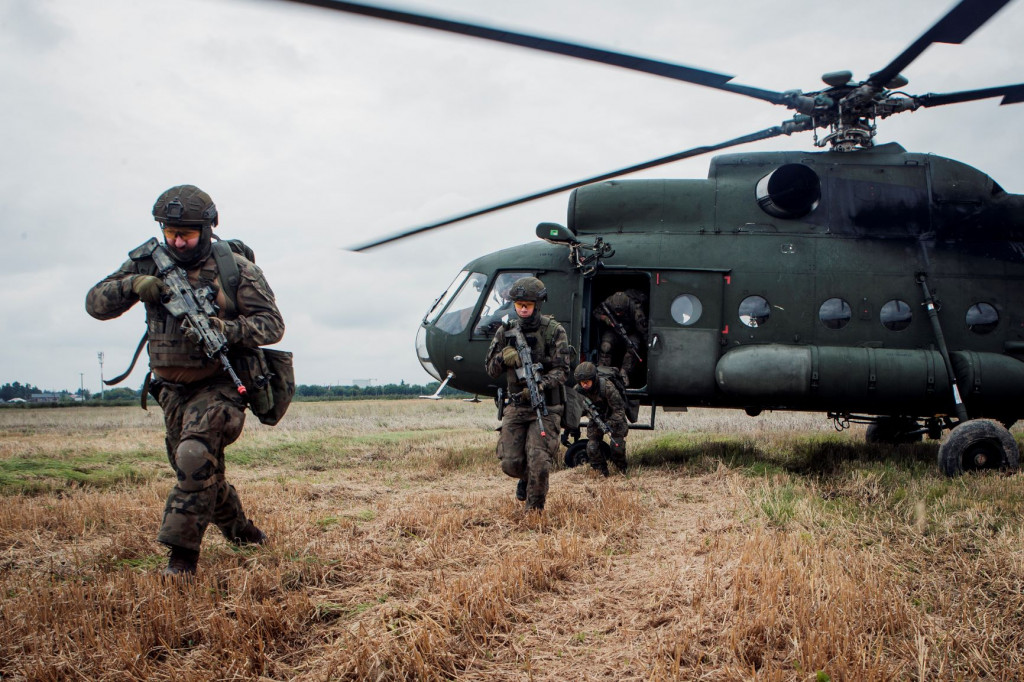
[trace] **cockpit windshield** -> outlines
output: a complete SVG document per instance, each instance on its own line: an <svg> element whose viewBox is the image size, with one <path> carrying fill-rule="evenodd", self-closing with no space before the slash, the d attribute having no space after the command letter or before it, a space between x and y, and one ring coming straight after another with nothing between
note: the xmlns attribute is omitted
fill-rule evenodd
<svg viewBox="0 0 1024 682"><path fill-rule="evenodd" d="M532 276L533 272L502 272L496 276L482 307L478 320L473 329L473 337L491 338L501 324L514 314L514 304L508 297L508 292L514 282L523 277Z"/></svg>
<svg viewBox="0 0 1024 682"><path fill-rule="evenodd" d="M447 289L434 302L425 315L423 321L425 323L435 323L444 309L451 298L469 275L469 271L461 271L454 279Z"/></svg>
<svg viewBox="0 0 1024 682"><path fill-rule="evenodd" d="M462 273L467 275L461 287L441 314L434 323L438 329L450 334L458 334L467 328L474 309L487 280L487 275L474 272L472 273Z"/></svg>

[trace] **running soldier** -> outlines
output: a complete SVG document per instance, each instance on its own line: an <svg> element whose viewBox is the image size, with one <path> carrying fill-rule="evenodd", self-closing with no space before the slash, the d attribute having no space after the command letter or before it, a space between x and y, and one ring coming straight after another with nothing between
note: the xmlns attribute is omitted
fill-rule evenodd
<svg viewBox="0 0 1024 682"><path fill-rule="evenodd" d="M547 299L547 292L542 282L534 277L525 277L515 281L509 291L509 296L514 303L517 319L511 323L521 329L530 350L531 361L542 366L537 387L544 403L543 409L534 405L527 381L516 373L524 368L521 356L515 345L514 330L505 326L498 327L484 363L490 377L497 379L504 373L507 378L508 403L503 410L501 432L497 446L497 455L506 474L519 480L516 489L516 499L526 502L527 510L544 510L549 484L549 473L553 458L558 450L561 419L564 409L563 389L569 373L569 345L564 328L551 316L541 314L542 303Z"/></svg>
<svg viewBox="0 0 1024 682"><path fill-rule="evenodd" d="M171 549L165 576L190 577L196 571L201 541L211 521L234 544L264 544L267 536L246 517L236 490L225 478L224 448L236 440L243 429L245 401L218 360L209 358L197 345L194 330L186 328L163 306L164 287L151 256L135 255L137 259L129 259L115 272L98 283L87 293L86 310L94 318L106 320L118 317L141 301L145 304L151 374L147 389L162 406L165 422L167 456L178 480L167 499L157 540ZM212 230L219 223L217 210L209 195L191 184L172 187L160 195L151 212L161 228L165 246L175 264L185 271L192 286L213 289L219 313L209 321L226 337L229 348L253 348L278 342L284 333L284 322L261 270L246 258L233 253L239 273L234 300L224 292L216 257L212 252Z"/></svg>

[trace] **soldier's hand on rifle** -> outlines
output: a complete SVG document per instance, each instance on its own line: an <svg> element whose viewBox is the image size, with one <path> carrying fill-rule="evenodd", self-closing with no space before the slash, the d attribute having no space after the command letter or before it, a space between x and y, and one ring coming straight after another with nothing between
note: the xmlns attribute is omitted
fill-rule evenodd
<svg viewBox="0 0 1024 682"><path fill-rule="evenodd" d="M524 388L519 394L519 400L521 404L531 404L531 396L529 388Z"/></svg>
<svg viewBox="0 0 1024 682"><path fill-rule="evenodd" d="M163 283L158 277L151 275L137 275L132 278L131 286L134 293L145 303L156 304L160 303L163 290Z"/></svg>
<svg viewBox="0 0 1024 682"><path fill-rule="evenodd" d="M517 368L522 366L522 361L516 349L511 346L507 346L502 351L502 360L506 367Z"/></svg>
<svg viewBox="0 0 1024 682"><path fill-rule="evenodd" d="M201 334L196 328L188 324L188 320L183 320L182 329L183 335L191 342L196 345L202 345L203 341ZM209 319L210 327L219 331L222 335L225 330L225 324L223 320L219 318L211 316Z"/></svg>

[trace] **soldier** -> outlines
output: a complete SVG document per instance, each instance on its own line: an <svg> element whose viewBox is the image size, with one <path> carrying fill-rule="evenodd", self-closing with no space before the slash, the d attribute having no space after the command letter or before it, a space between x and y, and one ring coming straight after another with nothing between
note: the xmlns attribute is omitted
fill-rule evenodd
<svg viewBox="0 0 1024 682"><path fill-rule="evenodd" d="M245 516L237 493L225 478L224 448L237 439L243 429L245 403L219 361L209 359L177 319L162 306L163 283L150 256L128 261L88 291L85 310L100 321L118 317L141 300L145 304L151 377L147 380L149 393L160 402L165 419L167 456L178 480L167 499L157 540L171 548L165 575L189 578L196 570L201 541L208 525L213 522L228 540L236 544L263 544L267 536ZM160 195L151 212L161 228L167 251L195 287L207 286L215 291L219 313L210 322L221 330L231 348L252 348L280 341L285 325L262 271L246 258L232 253L240 272L234 301L224 292L216 258L212 253L212 230L218 223L218 212L209 195L191 184L172 187Z"/></svg>
<svg viewBox="0 0 1024 682"><path fill-rule="evenodd" d="M590 362L582 362L575 369L576 390L593 405L597 413L597 417L610 428L611 459L620 472L625 473L627 466L625 451L625 441L628 431L627 417L624 400L618 389L610 380L606 380L598 376L597 366ZM609 471L602 447L604 432L592 415L587 427L587 455L592 467L608 477Z"/></svg>
<svg viewBox="0 0 1024 682"><path fill-rule="evenodd" d="M557 453L561 418L564 409L563 388L569 372L569 349L567 336L563 328L553 317L541 314L541 308L548 295L543 283L535 277L524 277L514 282L508 294L514 302L517 320L512 323L519 325L530 348L532 361L542 365L542 376L538 384L545 401L548 414L543 417L543 436L536 411L531 404L530 392L526 382L517 376L516 371L523 363L506 326L499 327L489 348L485 364L488 375L495 379L506 373L509 402L504 410L497 452L503 470L507 475L519 479L516 489L516 499L526 502L527 510L543 510L548 490L549 473L553 456Z"/></svg>
<svg viewBox="0 0 1024 682"><path fill-rule="evenodd" d="M594 309L593 316L606 327L600 338L598 365L614 367L613 356L622 351L620 370L625 386L629 386L631 372L639 358L639 348L646 343L648 328L646 315L639 304L625 292L616 292ZM621 326L618 332L616 323Z"/></svg>

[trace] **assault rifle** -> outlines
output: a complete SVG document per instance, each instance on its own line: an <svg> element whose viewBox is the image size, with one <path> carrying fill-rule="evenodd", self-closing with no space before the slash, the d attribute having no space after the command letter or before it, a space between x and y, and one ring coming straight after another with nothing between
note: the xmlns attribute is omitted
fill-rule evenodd
<svg viewBox="0 0 1024 682"><path fill-rule="evenodd" d="M634 355L639 362L644 362L640 354L639 354L637 345L629 336L625 328L617 319L613 312L608 308L607 304L602 302L600 306L603 310L609 319L615 332L622 338L627 345L628 350Z"/></svg>
<svg viewBox="0 0 1024 682"><path fill-rule="evenodd" d="M542 416L547 416L548 412L543 393L539 387L542 367L541 363L533 363L532 353L525 337L518 323L506 323L505 328L512 338L522 364L523 365L514 371L519 379L526 382L530 394L531 406L536 412L541 437L546 437L546 432Z"/></svg>
<svg viewBox="0 0 1024 682"><path fill-rule="evenodd" d="M577 385L576 389L580 396L590 419L603 433L608 434L610 442L614 446L619 446L612 434L611 427L601 417L597 407L585 394L581 387Z"/></svg>
<svg viewBox="0 0 1024 682"><path fill-rule="evenodd" d="M246 395L246 388L236 373L227 356L228 342L223 332L211 325L210 318L216 316L217 308L213 302L215 295L210 287L202 287L196 290L190 283L184 270L175 264L167 250L153 239L154 246L150 255L158 270L158 275L167 287L160 300L171 315L182 321L182 329L191 337L198 338L200 346L209 358L217 358L233 380L240 395Z"/></svg>

